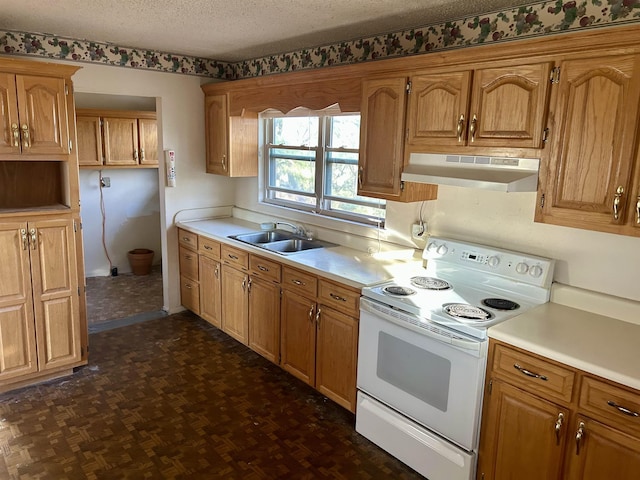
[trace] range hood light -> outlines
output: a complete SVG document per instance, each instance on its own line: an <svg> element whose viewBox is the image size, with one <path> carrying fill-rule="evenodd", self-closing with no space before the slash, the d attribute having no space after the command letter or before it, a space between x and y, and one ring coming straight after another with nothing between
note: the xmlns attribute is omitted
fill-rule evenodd
<svg viewBox="0 0 640 480"><path fill-rule="evenodd" d="M409 164L405 167L401 176L402 181L443 185L449 185L509 192L536 192L540 159L513 158L413 153L410 156Z"/></svg>

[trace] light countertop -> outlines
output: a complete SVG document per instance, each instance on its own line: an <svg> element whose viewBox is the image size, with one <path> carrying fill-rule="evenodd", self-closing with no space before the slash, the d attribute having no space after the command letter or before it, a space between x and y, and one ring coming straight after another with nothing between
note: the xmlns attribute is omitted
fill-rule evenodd
<svg viewBox="0 0 640 480"><path fill-rule="evenodd" d="M489 337L512 345L636 389L640 390L640 325L620 320L555 303L547 303L490 328L488 332Z"/></svg>
<svg viewBox="0 0 640 480"><path fill-rule="evenodd" d="M363 252L344 246L338 246L304 251L289 255L282 255L229 238L228 236L251 232L260 231L260 225L232 217L225 218L179 222L177 226L197 234L206 236L215 240L244 249L260 256L277 261L282 264L305 270L356 288L374 284L401 275L405 272L418 270L422 264L420 252L409 248L385 252L379 255Z"/></svg>

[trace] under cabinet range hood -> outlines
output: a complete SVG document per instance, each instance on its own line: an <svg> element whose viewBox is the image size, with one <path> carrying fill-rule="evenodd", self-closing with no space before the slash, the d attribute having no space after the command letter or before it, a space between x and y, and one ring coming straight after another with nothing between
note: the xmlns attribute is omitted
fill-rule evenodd
<svg viewBox="0 0 640 480"><path fill-rule="evenodd" d="M539 159L516 158L415 153L411 153L408 165L406 165L401 176L402 181L443 185L449 185L509 192L533 192L537 190L539 163Z"/></svg>

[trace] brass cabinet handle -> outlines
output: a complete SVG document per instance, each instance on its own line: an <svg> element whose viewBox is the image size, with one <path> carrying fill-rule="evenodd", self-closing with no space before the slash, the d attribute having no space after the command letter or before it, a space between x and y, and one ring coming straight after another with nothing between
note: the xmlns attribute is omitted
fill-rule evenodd
<svg viewBox="0 0 640 480"><path fill-rule="evenodd" d="M305 286L306 284L306 283L296 279L290 280L296 285L301 286Z"/></svg>
<svg viewBox="0 0 640 480"><path fill-rule="evenodd" d="M212 250L214 249L210 246L206 245L205 244L204 249L208 250Z"/></svg>
<svg viewBox="0 0 640 480"><path fill-rule="evenodd" d="M561 431L564 418L564 415L561 411L558 415L556 423L554 428L556 437L557 445L561 444L560 443L561 435Z"/></svg>
<svg viewBox="0 0 640 480"><path fill-rule="evenodd" d="M192 286L189 284L185 284L185 286L184 284L185 288L190 289L192 289Z"/></svg>
<svg viewBox="0 0 640 480"><path fill-rule="evenodd" d="M262 271L267 272L270 270L268 268L261 265L258 265L257 268Z"/></svg>
<svg viewBox="0 0 640 480"><path fill-rule="evenodd" d="M312 304L309 311L308 316L308 317L311 322L313 322L313 315L315 304Z"/></svg>
<svg viewBox="0 0 640 480"><path fill-rule="evenodd" d="M636 224L640 224L640 195L638 195L636 205Z"/></svg>
<svg viewBox="0 0 640 480"><path fill-rule="evenodd" d="M246 290L247 285L247 281L246 276L243 280L241 285L243 290Z"/></svg>
<svg viewBox="0 0 640 480"><path fill-rule="evenodd" d="M19 147L20 145L20 134L18 125L14 122L11 126L12 131L13 135L14 147Z"/></svg>
<svg viewBox="0 0 640 480"><path fill-rule="evenodd" d="M216 265L214 272L216 278L219 278L219 267Z"/></svg>
<svg viewBox="0 0 640 480"><path fill-rule="evenodd" d="M134 150L133 155L134 160L138 161L138 151L136 150Z"/></svg>
<svg viewBox="0 0 640 480"><path fill-rule="evenodd" d="M238 257L234 255L230 254L228 254L228 257L235 260L238 260Z"/></svg>
<svg viewBox="0 0 640 480"><path fill-rule="evenodd" d="M338 301L346 302L348 300L344 297L342 297L338 295L331 293L330 292L330 297Z"/></svg>
<svg viewBox="0 0 640 480"><path fill-rule="evenodd" d="M31 228L29 232L31 237L32 249L35 250L37 249L37 243L36 230L35 228Z"/></svg>
<svg viewBox="0 0 640 480"><path fill-rule="evenodd" d="M474 114L469 127L469 130L471 138L471 142L475 142L475 137L477 126L477 116L478 115Z"/></svg>
<svg viewBox="0 0 640 480"><path fill-rule="evenodd" d="M522 367L518 364L516 363L513 367L525 375L530 377L539 379L545 381L549 380L546 376L532 372Z"/></svg>
<svg viewBox="0 0 640 480"><path fill-rule="evenodd" d="M362 188L363 182L363 166L359 166L358 171L358 187L361 188Z"/></svg>
<svg viewBox="0 0 640 480"><path fill-rule="evenodd" d="M29 129L27 125L28 124L23 124L22 127L22 134L23 148L29 148L30 146L30 140Z"/></svg>
<svg viewBox="0 0 640 480"><path fill-rule="evenodd" d="M458 142L462 142L463 137L464 125L465 121L464 114L461 114L457 124L457 132Z"/></svg>
<svg viewBox="0 0 640 480"><path fill-rule="evenodd" d="M145 153L144 149L140 149L140 157L141 161L144 161L145 159Z"/></svg>
<svg viewBox="0 0 640 480"><path fill-rule="evenodd" d="M23 244L23 250L28 250L28 245L29 241L28 240L27 233L26 229L20 229L20 232Z"/></svg>
<svg viewBox="0 0 640 480"><path fill-rule="evenodd" d="M193 258L192 255L187 254L186 256L185 254L185 259L190 260Z"/></svg>
<svg viewBox="0 0 640 480"><path fill-rule="evenodd" d="M222 164L223 170L227 171L226 158L226 154L223 154L222 159Z"/></svg>
<svg viewBox="0 0 640 480"><path fill-rule="evenodd" d="M584 428L585 426L584 422L580 422L578 426L578 430L577 430L575 438L576 442L576 455L579 455L580 445L582 440L584 436Z"/></svg>
<svg viewBox="0 0 640 480"><path fill-rule="evenodd" d="M247 286L247 290L250 294L251 290L252 280L250 276L248 279Z"/></svg>
<svg viewBox="0 0 640 480"><path fill-rule="evenodd" d="M634 417L640 417L640 413L631 410L616 403L616 402L610 400L606 403L610 406L617 409L617 410L626 415Z"/></svg>
<svg viewBox="0 0 640 480"><path fill-rule="evenodd" d="M320 327L321 310L319 307L315 316L315 321L317 325L318 330Z"/></svg>
<svg viewBox="0 0 640 480"><path fill-rule="evenodd" d="M614 196L613 209L613 214L614 220L618 220L619 218L620 208L621 198L624 192L624 187L619 185Z"/></svg>
<svg viewBox="0 0 640 480"><path fill-rule="evenodd" d="M187 242L191 243L191 241L189 237L185 236L184 235L183 239L186 243Z"/></svg>

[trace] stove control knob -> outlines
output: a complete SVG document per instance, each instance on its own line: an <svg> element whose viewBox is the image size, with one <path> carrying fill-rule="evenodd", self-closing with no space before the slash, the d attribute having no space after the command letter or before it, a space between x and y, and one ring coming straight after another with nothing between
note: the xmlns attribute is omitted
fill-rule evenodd
<svg viewBox="0 0 640 480"><path fill-rule="evenodd" d="M444 244L442 245L441 245L437 248L437 252L438 254L443 256L447 254L448 252L448 247Z"/></svg>
<svg viewBox="0 0 640 480"><path fill-rule="evenodd" d="M500 261L499 257L495 256L490 256L487 261L488 265L492 268L496 268L500 263Z"/></svg>
<svg viewBox="0 0 640 480"><path fill-rule="evenodd" d="M437 249L437 244L433 242L430 242L427 246L427 251L430 252L435 252Z"/></svg>
<svg viewBox="0 0 640 480"><path fill-rule="evenodd" d="M516 265L516 272L520 274L525 274L529 271L529 267L526 263L522 262L521 262Z"/></svg>
<svg viewBox="0 0 640 480"><path fill-rule="evenodd" d="M530 267L529 273L532 277L537 278L541 276L543 272L543 268L538 265L537 265Z"/></svg>

